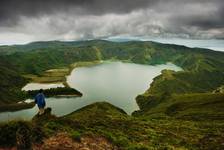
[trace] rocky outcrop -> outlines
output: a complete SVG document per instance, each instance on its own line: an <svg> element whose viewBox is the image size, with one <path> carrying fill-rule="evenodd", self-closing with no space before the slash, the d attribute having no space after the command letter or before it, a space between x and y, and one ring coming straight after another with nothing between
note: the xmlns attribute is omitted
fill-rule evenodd
<svg viewBox="0 0 224 150"><path fill-rule="evenodd" d="M224 85L222 86L221 86L212 92L215 93L224 93Z"/></svg>

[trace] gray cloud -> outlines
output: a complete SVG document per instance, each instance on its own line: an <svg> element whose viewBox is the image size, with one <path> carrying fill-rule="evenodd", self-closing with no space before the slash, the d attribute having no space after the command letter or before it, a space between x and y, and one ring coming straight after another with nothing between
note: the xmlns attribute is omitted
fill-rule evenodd
<svg viewBox="0 0 224 150"><path fill-rule="evenodd" d="M172 37L197 38L224 38L224 5L222 0L112 0L114 1L108 0L2 0L0 3L0 41L3 41L3 35L10 40L13 39L13 33L16 36L20 36L24 41L33 40L52 40L56 39L63 40L84 39L97 38L122 35L129 36L149 36ZM19 37L14 37L16 40Z"/></svg>
<svg viewBox="0 0 224 150"><path fill-rule="evenodd" d="M82 15L86 15L90 14L95 15L102 15L108 13L128 13L136 9L139 9L146 8L149 6L153 6L154 3L160 1L158 0L104 0L2 0L0 3L1 3L0 8L0 20L1 22L8 21L12 21L16 20L21 16L35 17L38 16L47 14L51 14L59 12L72 12L76 14Z"/></svg>

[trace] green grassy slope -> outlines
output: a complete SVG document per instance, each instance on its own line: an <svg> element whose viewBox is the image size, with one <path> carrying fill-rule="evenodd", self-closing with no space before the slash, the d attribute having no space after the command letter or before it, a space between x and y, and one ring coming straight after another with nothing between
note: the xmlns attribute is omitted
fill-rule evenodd
<svg viewBox="0 0 224 150"><path fill-rule="evenodd" d="M160 107L165 107L164 103L169 104L171 103L170 99L175 99L177 98L172 95L177 94L184 96L177 99L178 103L178 105L182 105L187 107L191 107L198 108L198 115L202 111L206 110L207 107L210 107L210 105L204 105L198 106L197 103L199 101L203 102L205 97L203 93L211 92L224 84L224 71L222 66L224 66L224 61L223 53L209 51L209 50L196 49L193 53L191 51L195 49L187 49L187 50L182 49L183 53L187 52L187 54L182 54L179 56L172 58L171 62L177 65L183 67L184 71L177 72L166 70L164 70L160 76L156 77L152 83L151 83L150 87L144 94L137 96L136 100L139 105L141 109L141 114L149 115L155 112L155 110L160 111ZM216 104L217 95L211 94L207 100L212 104L213 102ZM192 95L192 97L186 97L192 100L191 105L188 106L185 102L185 97L187 93ZM213 111L214 116L217 111ZM221 114L217 114L217 116L221 117ZM201 116L203 119L207 115ZM220 98L223 99L222 103L224 102L224 98L222 97ZM197 96L193 94L193 93L197 93ZM186 108L185 112L188 113ZM172 108L175 109L175 107Z"/></svg>
<svg viewBox="0 0 224 150"><path fill-rule="evenodd" d="M144 105L151 102L151 97L155 98L159 101L163 99L163 96L169 95L175 93L195 93L212 91L224 84L224 52L217 52L209 50L196 48L190 48L183 46L165 44L161 44L153 42L139 42L135 41L118 43L100 40L94 40L92 41L66 42L53 41L45 42L38 42L27 44L28 45L4 46L0 47L1 51L1 57L11 63L16 69L16 73L19 77L24 74L34 74L39 75L48 69L65 67L75 62L84 61L106 60L110 59L117 60L123 60L143 64L162 64L167 62L171 62L183 68L185 70L180 72L164 71L163 74L155 78L149 90L146 91L141 97L142 100L137 100L141 108ZM15 86L21 89L21 84L15 84L14 80L21 78L13 77L9 76L13 73L9 73L9 75L0 74L0 77L5 79L9 87L5 92L0 94L2 98L1 97L0 101L9 101L9 99L14 97L9 91ZM14 69L4 64L0 66L8 69L6 72L14 71ZM5 53L6 50L9 53Z"/></svg>
<svg viewBox="0 0 224 150"><path fill-rule="evenodd" d="M113 143L121 148L128 149L208 149L210 148L217 149L222 147L221 143L222 143L221 139L223 138L224 125L222 121L218 120L209 121L205 120L198 121L187 121L176 119L169 117L161 119L157 119L147 118L143 116L139 117L134 117L126 115L122 110L111 105L107 103L94 103L70 114L61 118L71 120L75 122L84 127L84 129L74 128L80 132L92 131L95 134L100 134L110 139ZM220 105L216 112L218 112L222 106ZM222 95L216 95L220 99L224 98L219 97ZM186 102L188 99L186 97ZM203 97L207 97L206 95ZM210 141L208 140L210 137Z"/></svg>
<svg viewBox="0 0 224 150"><path fill-rule="evenodd" d="M0 57L0 104L6 104L19 101L21 99L20 90L22 86L24 86L27 81L19 74L17 68L13 65L7 60L4 60L6 59Z"/></svg>
<svg viewBox="0 0 224 150"><path fill-rule="evenodd" d="M132 116L128 116L123 110L107 103L94 103L63 117L57 117L47 114L42 117L36 117L30 122L13 122L0 124L0 148L3 146L14 146L16 143L16 134L19 129L24 126L29 130L28 140L35 144L46 138L50 138L57 133L64 132L68 133L71 138L79 139L83 136L104 136L112 143L122 149L204 149L224 149L223 144L224 134L224 94L215 89L224 85L224 53L203 49L194 49L181 46L155 43L153 42L127 42L117 43L98 40L91 41L65 42L51 41L53 42L37 42L19 46L4 46L0 47L0 106L18 101L21 97L20 89L27 81L21 76L24 74L34 74L38 75L48 69L64 67L79 61L85 61L106 60L110 59L117 60L123 60L143 64L162 64L167 62L171 62L185 69L179 72L164 70L160 76L156 77L148 90L136 98L137 102L140 107L140 111L134 112ZM218 93L213 93L214 89Z"/></svg>
<svg viewBox="0 0 224 150"><path fill-rule="evenodd" d="M41 117L36 117L30 122L12 122L4 124L0 124L0 147L4 146L15 145L16 141L16 131L25 126L31 136L25 140L30 140L34 145L43 141L62 132L67 134L72 138L79 141L84 136L89 136L94 137L101 136L105 137L113 144L121 149L136 150L141 150L156 149L161 150L168 149L172 150L173 149L204 149L202 150L211 149L222 149L224 148L222 143L224 127L223 122L215 121L210 122L206 121L185 121L171 118L157 119L138 118L126 115L123 110L105 102L92 104L63 117L58 118L49 114L48 113Z"/></svg>
<svg viewBox="0 0 224 150"><path fill-rule="evenodd" d="M142 110L134 113L135 116L143 116L149 118L154 118L167 117L167 116L179 119L188 120L202 120L206 121L213 120L224 120L224 112L223 108L224 104L224 94L222 93L195 93L193 94L173 94L168 97L166 97L158 102L158 99L151 99L151 103L146 103L142 109Z"/></svg>

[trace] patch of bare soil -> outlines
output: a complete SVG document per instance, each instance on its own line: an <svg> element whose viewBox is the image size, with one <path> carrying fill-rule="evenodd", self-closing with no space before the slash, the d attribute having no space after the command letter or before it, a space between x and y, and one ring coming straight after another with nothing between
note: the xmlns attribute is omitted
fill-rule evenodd
<svg viewBox="0 0 224 150"><path fill-rule="evenodd" d="M76 141L69 137L67 133L63 132L64 133L59 133L54 136L50 137L49 139L45 139L43 144L39 145L35 145L33 146L33 150L118 150L118 148L110 143L108 140L103 137L93 137L85 136L81 138L81 141Z"/></svg>

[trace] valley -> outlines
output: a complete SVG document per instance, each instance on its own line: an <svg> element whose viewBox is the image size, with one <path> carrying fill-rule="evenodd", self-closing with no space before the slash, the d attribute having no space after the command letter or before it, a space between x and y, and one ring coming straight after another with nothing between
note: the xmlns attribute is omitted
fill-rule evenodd
<svg viewBox="0 0 224 150"><path fill-rule="evenodd" d="M35 117L30 121L21 122L14 121L7 123L1 123L1 132L0 146L15 146L15 135L11 133L10 137L3 135L10 135L6 132L14 133L19 128L18 124L32 126L30 125L43 124L40 129L43 134L39 140L56 136L55 133L66 132L68 135L74 131L75 137L97 136L99 135L104 137L114 145L122 149L223 149L224 126L223 121L223 117L224 95L220 89L224 84L224 53L200 48L190 48L183 46L168 44L162 44L154 42L128 41L130 42L112 42L100 40L93 40L91 41L67 42L53 41L32 43L24 45L21 52L21 46L16 46L8 47L7 54L4 50L4 47L0 47L0 64L1 69L0 78L2 82L0 84L0 105L11 105L25 99L24 95L21 90L28 82L55 83L65 83L65 76L71 73L70 67L85 66L89 64L93 64L104 61L112 60L144 65L161 65L169 62L182 68L182 71L174 71L166 69L162 70L161 74L154 77L152 82L143 93L137 93L136 101L139 107L138 110L129 115L123 110L106 102L95 102L82 107L75 111L58 117L50 113L46 113L42 118ZM31 133L37 130L33 128L29 128ZM35 143L35 139L29 139ZM10 142L4 142L8 138ZM74 66L73 63L79 63Z"/></svg>

